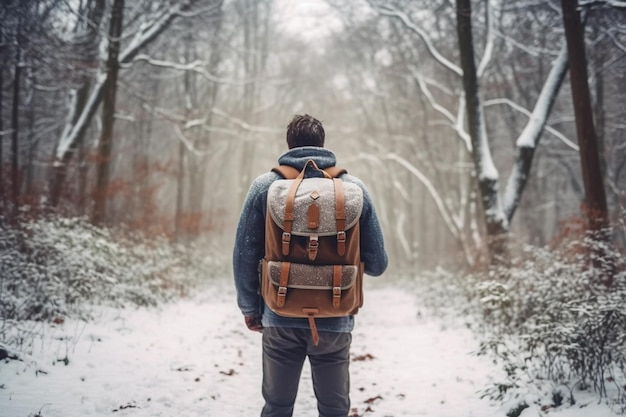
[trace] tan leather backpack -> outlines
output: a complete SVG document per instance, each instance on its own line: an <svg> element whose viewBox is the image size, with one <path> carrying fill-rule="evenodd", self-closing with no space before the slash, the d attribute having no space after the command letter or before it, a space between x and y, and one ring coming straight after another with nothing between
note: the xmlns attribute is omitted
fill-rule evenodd
<svg viewBox="0 0 626 417"><path fill-rule="evenodd" d="M362 281L363 267L360 261L360 236L359 221L363 206L363 191L358 185L337 179L347 171L334 167L321 171L313 160L308 160L301 172L290 166L282 166L274 168L284 179L276 180L268 189L265 237L265 257L262 262L261 293L267 306L278 315L295 318L308 318L314 344L318 345L319 339L315 318L339 317L356 314L363 303ZM322 173L323 177L304 177L308 166Z"/></svg>

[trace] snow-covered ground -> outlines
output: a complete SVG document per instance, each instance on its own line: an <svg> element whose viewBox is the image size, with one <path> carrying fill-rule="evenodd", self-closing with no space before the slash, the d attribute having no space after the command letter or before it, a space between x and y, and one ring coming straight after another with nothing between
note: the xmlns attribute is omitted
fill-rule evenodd
<svg viewBox="0 0 626 417"><path fill-rule="evenodd" d="M235 304L234 291L229 283L223 282L193 298L166 305L160 309L98 310L98 319L91 324L68 322L49 329L30 357L0 363L0 417L149 416L203 417L258 416L262 403L260 392L261 370L261 336L246 329ZM477 341L461 326L432 316L417 305L414 297L406 290L368 285L365 305L358 317L353 339L351 372L353 416L382 417L418 416L439 417L504 417L509 409L480 399L477 393L500 371L487 359L469 354L477 348ZM302 378L294 416L315 417L317 413L307 364ZM603 417L613 415L605 408L589 402L586 407L549 411L548 415L560 417ZM522 417L542 415L536 406L522 412Z"/></svg>

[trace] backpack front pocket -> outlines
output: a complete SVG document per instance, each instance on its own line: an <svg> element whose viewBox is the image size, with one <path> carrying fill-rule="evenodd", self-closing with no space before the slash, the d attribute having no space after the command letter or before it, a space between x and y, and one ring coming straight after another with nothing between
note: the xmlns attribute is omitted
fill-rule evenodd
<svg viewBox="0 0 626 417"><path fill-rule="evenodd" d="M316 317L338 317L353 314L361 303L361 286L362 278L358 267L353 265L312 265L278 261L271 261L263 260L263 275L262 291L264 299L269 308L279 315L287 317L307 317L309 309L317 309Z"/></svg>

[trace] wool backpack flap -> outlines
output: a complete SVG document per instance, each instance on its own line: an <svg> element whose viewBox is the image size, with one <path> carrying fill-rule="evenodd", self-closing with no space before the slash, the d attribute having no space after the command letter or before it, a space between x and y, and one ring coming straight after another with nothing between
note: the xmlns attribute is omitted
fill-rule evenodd
<svg viewBox="0 0 626 417"><path fill-rule="evenodd" d="M315 319L346 316L356 314L363 303L362 280L364 267L360 261L360 236L359 221L363 206L363 191L358 185L335 178L347 171L335 167L321 171L313 160L308 160L301 172L293 168L283 166L273 169L286 178L274 181L268 190L265 240L265 257L262 262L261 293L267 306L278 315L293 318L308 318L314 344L318 344L319 339ZM324 177L304 177L308 167L319 172Z"/></svg>

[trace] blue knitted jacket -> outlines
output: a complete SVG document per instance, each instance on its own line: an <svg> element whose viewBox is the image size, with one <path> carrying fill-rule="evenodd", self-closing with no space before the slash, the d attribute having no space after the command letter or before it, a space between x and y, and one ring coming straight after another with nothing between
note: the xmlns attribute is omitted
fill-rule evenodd
<svg viewBox="0 0 626 417"><path fill-rule="evenodd" d="M265 218L267 199L267 192L271 183L281 177L273 172L268 172L256 178L250 187L242 209L236 235L233 257L234 282L237 292L237 300L239 308L244 315L261 315L264 327L285 327L310 328L307 319L287 318L279 316L265 306L259 294L259 263L264 256ZM361 260L364 264L365 273L372 276L380 276L387 269L388 259L384 246L382 231L370 196L364 184L357 178L345 173L340 177L343 181L355 183L363 189L364 201L362 214L360 219L361 253ZM308 159L313 159L321 169L336 165L336 158L333 152L325 148L315 147L298 147L290 150L279 157L278 164L289 165L301 170ZM348 332L353 331L354 321L353 316L344 317L315 319L319 331Z"/></svg>

